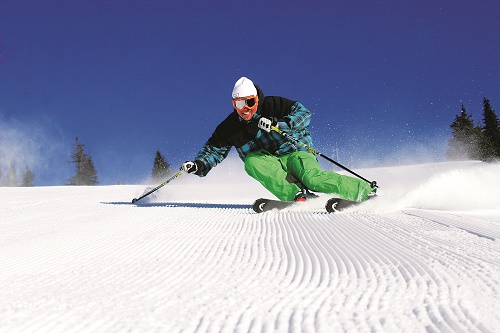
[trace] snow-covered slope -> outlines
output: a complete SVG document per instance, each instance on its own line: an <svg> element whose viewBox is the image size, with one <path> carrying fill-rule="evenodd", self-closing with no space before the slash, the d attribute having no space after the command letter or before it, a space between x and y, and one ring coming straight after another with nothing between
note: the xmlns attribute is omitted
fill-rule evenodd
<svg viewBox="0 0 500 333"><path fill-rule="evenodd" d="M378 180L381 187L379 198L341 213L329 214L321 210L322 203L308 203L286 212L252 213L250 205L255 198L269 195L253 181L241 173L239 166L221 165L203 180L185 174L160 190L153 200L131 205L130 200L144 192L145 186L0 188L0 332L340 332L498 332L500 321L500 166L475 162L462 162L357 170L368 178Z"/></svg>

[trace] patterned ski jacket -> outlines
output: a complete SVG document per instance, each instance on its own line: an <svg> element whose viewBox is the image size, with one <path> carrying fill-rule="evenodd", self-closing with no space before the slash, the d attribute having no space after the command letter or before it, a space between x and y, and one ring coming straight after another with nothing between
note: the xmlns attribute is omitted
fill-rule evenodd
<svg viewBox="0 0 500 333"><path fill-rule="evenodd" d="M251 120L246 121L241 118L235 110L223 121L219 124L214 132L203 148L199 152L195 159L201 162L205 166L195 174L205 176L214 167L225 159L229 153L230 149L234 146L243 162L249 153L260 150L264 150L276 156L280 156L301 150L306 151L304 147L295 144L280 134L273 131L269 133L258 128L258 121L260 117L274 117L278 119L278 128L290 134L300 142L312 147L312 139L308 127L312 113L301 104L282 97L272 96L265 96L260 88L255 84L258 93L259 101L258 109Z"/></svg>

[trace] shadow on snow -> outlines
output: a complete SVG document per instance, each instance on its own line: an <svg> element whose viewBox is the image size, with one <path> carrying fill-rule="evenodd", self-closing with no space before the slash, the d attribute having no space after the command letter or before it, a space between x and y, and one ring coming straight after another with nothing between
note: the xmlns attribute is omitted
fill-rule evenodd
<svg viewBox="0 0 500 333"><path fill-rule="evenodd" d="M133 205L139 207L171 207L194 208L221 208L244 209L251 209L253 205L243 204L227 204L205 203L181 202L144 202L142 203L138 202L133 204L130 202L101 202L102 204L119 205Z"/></svg>

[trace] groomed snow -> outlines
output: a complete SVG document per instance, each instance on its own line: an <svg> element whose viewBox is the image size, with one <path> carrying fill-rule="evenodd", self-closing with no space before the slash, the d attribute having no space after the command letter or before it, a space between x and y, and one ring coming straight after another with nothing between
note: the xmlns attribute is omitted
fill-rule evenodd
<svg viewBox="0 0 500 333"><path fill-rule="evenodd" d="M224 163L203 179L184 174L138 205L130 204L131 199L142 194L147 186L0 188L0 332L485 332L499 332L500 322L500 165L475 162L455 162L360 170L355 170L369 179L377 179L381 188L377 199L340 213L329 214L320 209L324 201L309 202L284 212L253 213L249 205L258 197L271 197L268 193L243 173L241 164Z"/></svg>

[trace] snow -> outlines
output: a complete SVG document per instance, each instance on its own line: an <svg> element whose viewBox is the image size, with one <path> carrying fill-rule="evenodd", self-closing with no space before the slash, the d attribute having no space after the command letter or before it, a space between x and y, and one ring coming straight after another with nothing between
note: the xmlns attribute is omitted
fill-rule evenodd
<svg viewBox="0 0 500 333"><path fill-rule="evenodd" d="M253 213L249 204L258 197L270 197L268 193L243 173L241 164L229 162L218 167L205 179L184 174L136 205L129 204L132 198L140 196L146 189L146 185L83 187L0 188L0 332L371 332L497 332L500 325L500 165L475 162L454 162L355 170L369 179L376 179L380 186L379 197L361 205L333 215L321 210L322 200L310 202L283 212Z"/></svg>

